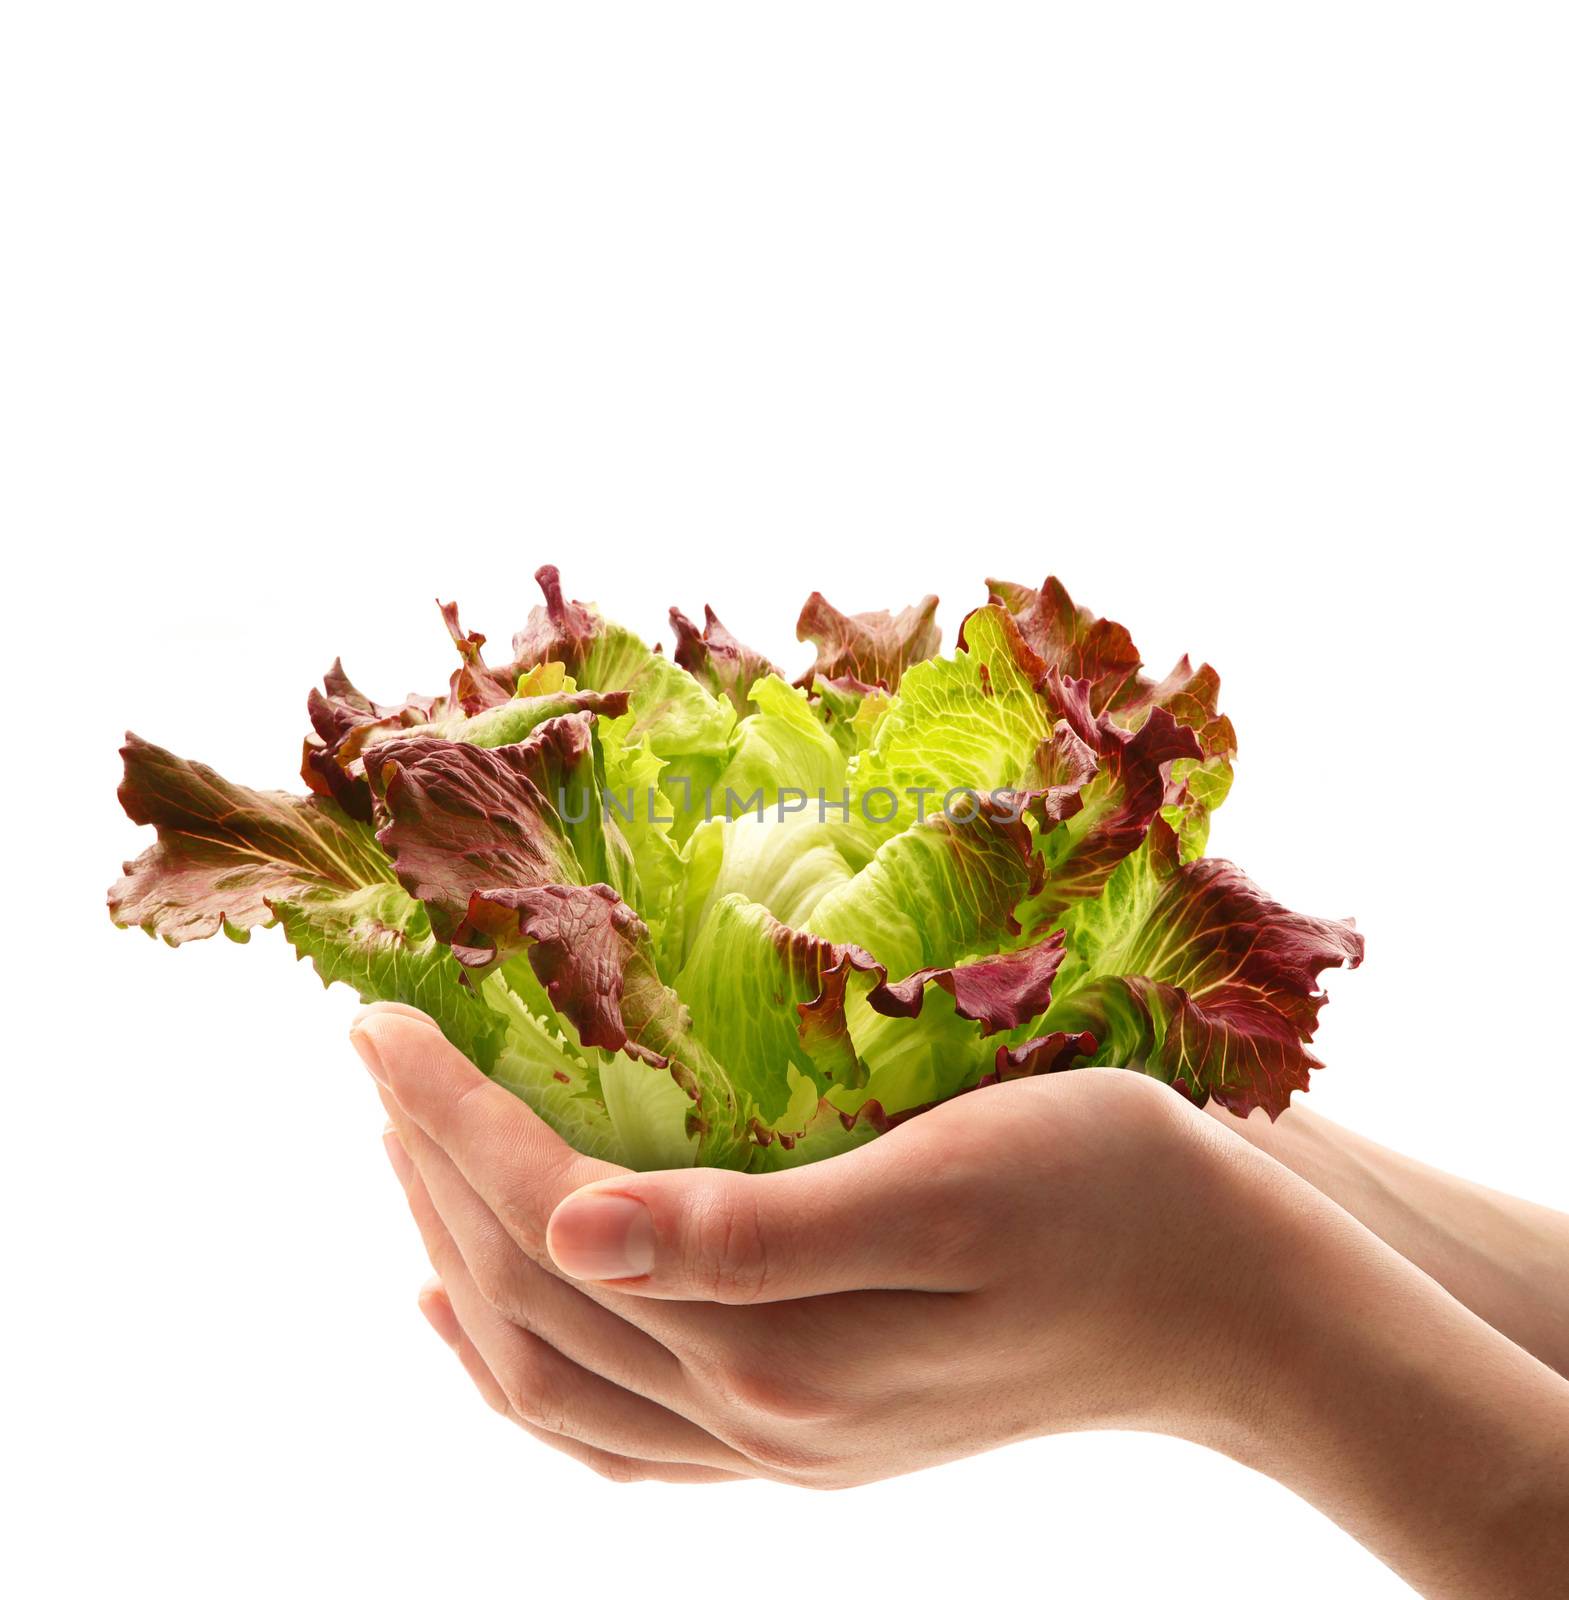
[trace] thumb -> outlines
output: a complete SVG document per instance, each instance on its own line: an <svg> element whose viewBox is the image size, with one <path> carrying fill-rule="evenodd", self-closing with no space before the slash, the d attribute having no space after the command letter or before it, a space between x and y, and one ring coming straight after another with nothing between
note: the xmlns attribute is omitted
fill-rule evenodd
<svg viewBox="0 0 1569 1600"><path fill-rule="evenodd" d="M559 1204L550 1218L546 1243L556 1266L569 1277L611 1284L619 1291L659 1298L743 1304L866 1289L954 1290L969 1287L961 1263L974 1264L975 1196L965 1205L951 1173L903 1160L896 1137L886 1136L873 1144L810 1166L757 1176L717 1169L692 1169L611 1177L580 1187Z"/></svg>

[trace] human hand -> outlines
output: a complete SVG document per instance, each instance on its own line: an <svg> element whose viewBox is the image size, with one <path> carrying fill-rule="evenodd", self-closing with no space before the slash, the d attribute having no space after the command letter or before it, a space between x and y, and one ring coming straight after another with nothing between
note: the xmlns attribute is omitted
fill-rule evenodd
<svg viewBox="0 0 1569 1600"><path fill-rule="evenodd" d="M706 1169L640 1175L575 1154L516 1098L480 1075L420 1013L382 1005L359 1019L354 1037L379 1078L396 1135L388 1144L441 1283L422 1303L492 1404L613 1477L753 1475L824 1487L867 1482L1045 1432L1094 1427L1157 1428L1233 1448L1271 1374L1249 1329L1279 1246L1270 1222L1286 1175L1155 1082L1123 1072L1079 1072L997 1086L938 1107L857 1151L817 1165L759 1177Z"/></svg>
<svg viewBox="0 0 1569 1600"><path fill-rule="evenodd" d="M353 1033L393 1122L387 1145L441 1281L421 1302L492 1406L610 1478L701 1482L753 1475L816 1488L855 1485L1050 1431L1108 1426L1168 1431L1224 1450L1309 1498L1433 1600L1535 1600L1558 1593L1569 1562L1569 1384L1487 1325L1310 1185L1160 1085L1124 1072L1082 1071L995 1087L942 1105L849 1155L766 1177L709 1170L637 1174L574 1153L519 1101L474 1069L419 1012L378 1005Z"/></svg>

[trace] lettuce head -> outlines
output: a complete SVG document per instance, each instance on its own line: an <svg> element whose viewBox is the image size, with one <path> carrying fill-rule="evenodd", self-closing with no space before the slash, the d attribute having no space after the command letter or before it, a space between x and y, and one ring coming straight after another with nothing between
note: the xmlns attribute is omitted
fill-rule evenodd
<svg viewBox="0 0 1569 1600"><path fill-rule="evenodd" d="M1025 1074L1117 1067L1154 1075L1193 1100L1277 1115L1308 1080L1323 969L1360 962L1363 943L1350 924L1292 913L1205 849L1210 813L1227 797L1236 743L1213 669L1183 660L1162 680L1146 676L1128 631L1075 605L1055 578L1038 588L995 580L942 657L934 596L894 613L846 615L813 593L797 626L817 659L794 683L706 611L703 628L673 609L674 658L563 593L555 568L536 574L544 593L502 665L491 665L451 604L440 608L459 657L445 693L382 706L362 694L336 663L309 698L300 795L254 790L128 734L120 801L158 836L109 892L112 919L174 943L274 925L325 981L422 1008L471 1059L586 1153L642 1169L701 1163L760 1170L833 1155L948 1097Z"/></svg>

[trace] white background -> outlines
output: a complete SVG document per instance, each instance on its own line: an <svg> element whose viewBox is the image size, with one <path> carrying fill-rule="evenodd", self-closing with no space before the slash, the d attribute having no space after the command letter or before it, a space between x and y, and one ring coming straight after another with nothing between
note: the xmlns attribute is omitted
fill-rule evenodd
<svg viewBox="0 0 1569 1600"><path fill-rule="evenodd" d="M354 998L323 990L274 935L172 951L109 926L101 894L140 838L114 806L117 737L126 725L246 782L294 787L305 690L336 652L378 698L439 686L453 664L431 597L453 598L502 645L532 602L531 569L557 560L572 592L657 637L668 605L713 602L736 633L798 666L795 609L813 586L849 610L943 594L948 639L987 575L1064 578L1074 595L1127 623L1156 669L1187 648L1219 665L1242 756L1213 844L1293 907L1360 919L1367 965L1332 980L1314 1106L1392 1145L1550 1204L1569 1205L1562 655L1569 285L1561 8L1549 6L747 6L71 5L13 7L0 48L6 589L5 918L7 1013L5 1419L12 1593L160 1595L698 1593L1403 1594L1374 1560L1283 1490L1189 1446L1132 1436L1058 1438L833 1499L760 1486L614 1489L496 1421L413 1309L424 1264L379 1148L380 1110L344 1038Z"/></svg>

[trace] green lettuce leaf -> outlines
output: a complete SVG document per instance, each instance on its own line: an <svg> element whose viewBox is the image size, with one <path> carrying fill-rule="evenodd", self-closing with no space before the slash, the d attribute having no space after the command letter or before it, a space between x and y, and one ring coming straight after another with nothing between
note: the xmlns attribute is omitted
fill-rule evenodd
<svg viewBox="0 0 1569 1600"><path fill-rule="evenodd" d="M755 807L775 812L776 819L800 811L821 814L823 797L839 800L845 795L847 764L843 753L809 705L805 695L772 674L756 681L749 696L757 711L740 722L731 755L719 778L720 793L713 808L733 817Z"/></svg>
<svg viewBox="0 0 1569 1600"><path fill-rule="evenodd" d="M812 680L810 703L815 714L847 758L856 756L869 745L880 721L893 702L893 695L886 688L864 684L849 675L831 679L818 676Z"/></svg>
<svg viewBox="0 0 1569 1600"><path fill-rule="evenodd" d="M452 933L453 954L472 972L481 974L524 951L554 1011L570 1021L582 1045L621 1053L650 1070L666 1072L689 1101L683 1129L697 1144L696 1159L710 1165L746 1165L748 1111L725 1071L691 1029L689 1013L676 993L662 982L648 929L607 885L549 884L526 888L474 890L467 917Z"/></svg>
<svg viewBox="0 0 1569 1600"><path fill-rule="evenodd" d="M1040 864L1029 827L1023 819L985 797L951 817L940 813L884 842L863 869L817 903L805 926L820 937L865 946L892 972L909 973L920 968L950 966L969 956L997 951L1021 932L1014 910L1040 886Z"/></svg>
<svg viewBox="0 0 1569 1600"><path fill-rule="evenodd" d="M868 747L851 763L850 780L860 818L881 838L919 819L919 806L936 809L951 795L960 800L964 791L988 795L1026 783L1037 751L1051 738L1062 711L1036 686L1044 669L1025 644L1009 614L998 606L985 606L970 614L961 629L960 648L953 657L924 661L906 671L896 697L880 719Z"/></svg>
<svg viewBox="0 0 1569 1600"><path fill-rule="evenodd" d="M704 922L695 946L675 985L691 1010L692 1026L729 1069L738 1090L752 1103L761 1122L774 1124L789 1110L796 1081L807 1079L820 1094L837 1084L856 1089L865 1078L844 1018L844 991L853 973L882 976L871 958L852 946L835 945L785 925L760 906L734 894L723 896Z"/></svg>
<svg viewBox="0 0 1569 1600"><path fill-rule="evenodd" d="M773 917L792 927L804 927L820 900L852 879L852 869L838 849L840 829L833 821L821 821L812 810L760 822L754 814L734 819L717 818L698 825L685 846L679 892L673 911L668 947L671 953L670 970L680 970L697 935L720 900L736 894L765 908Z"/></svg>

